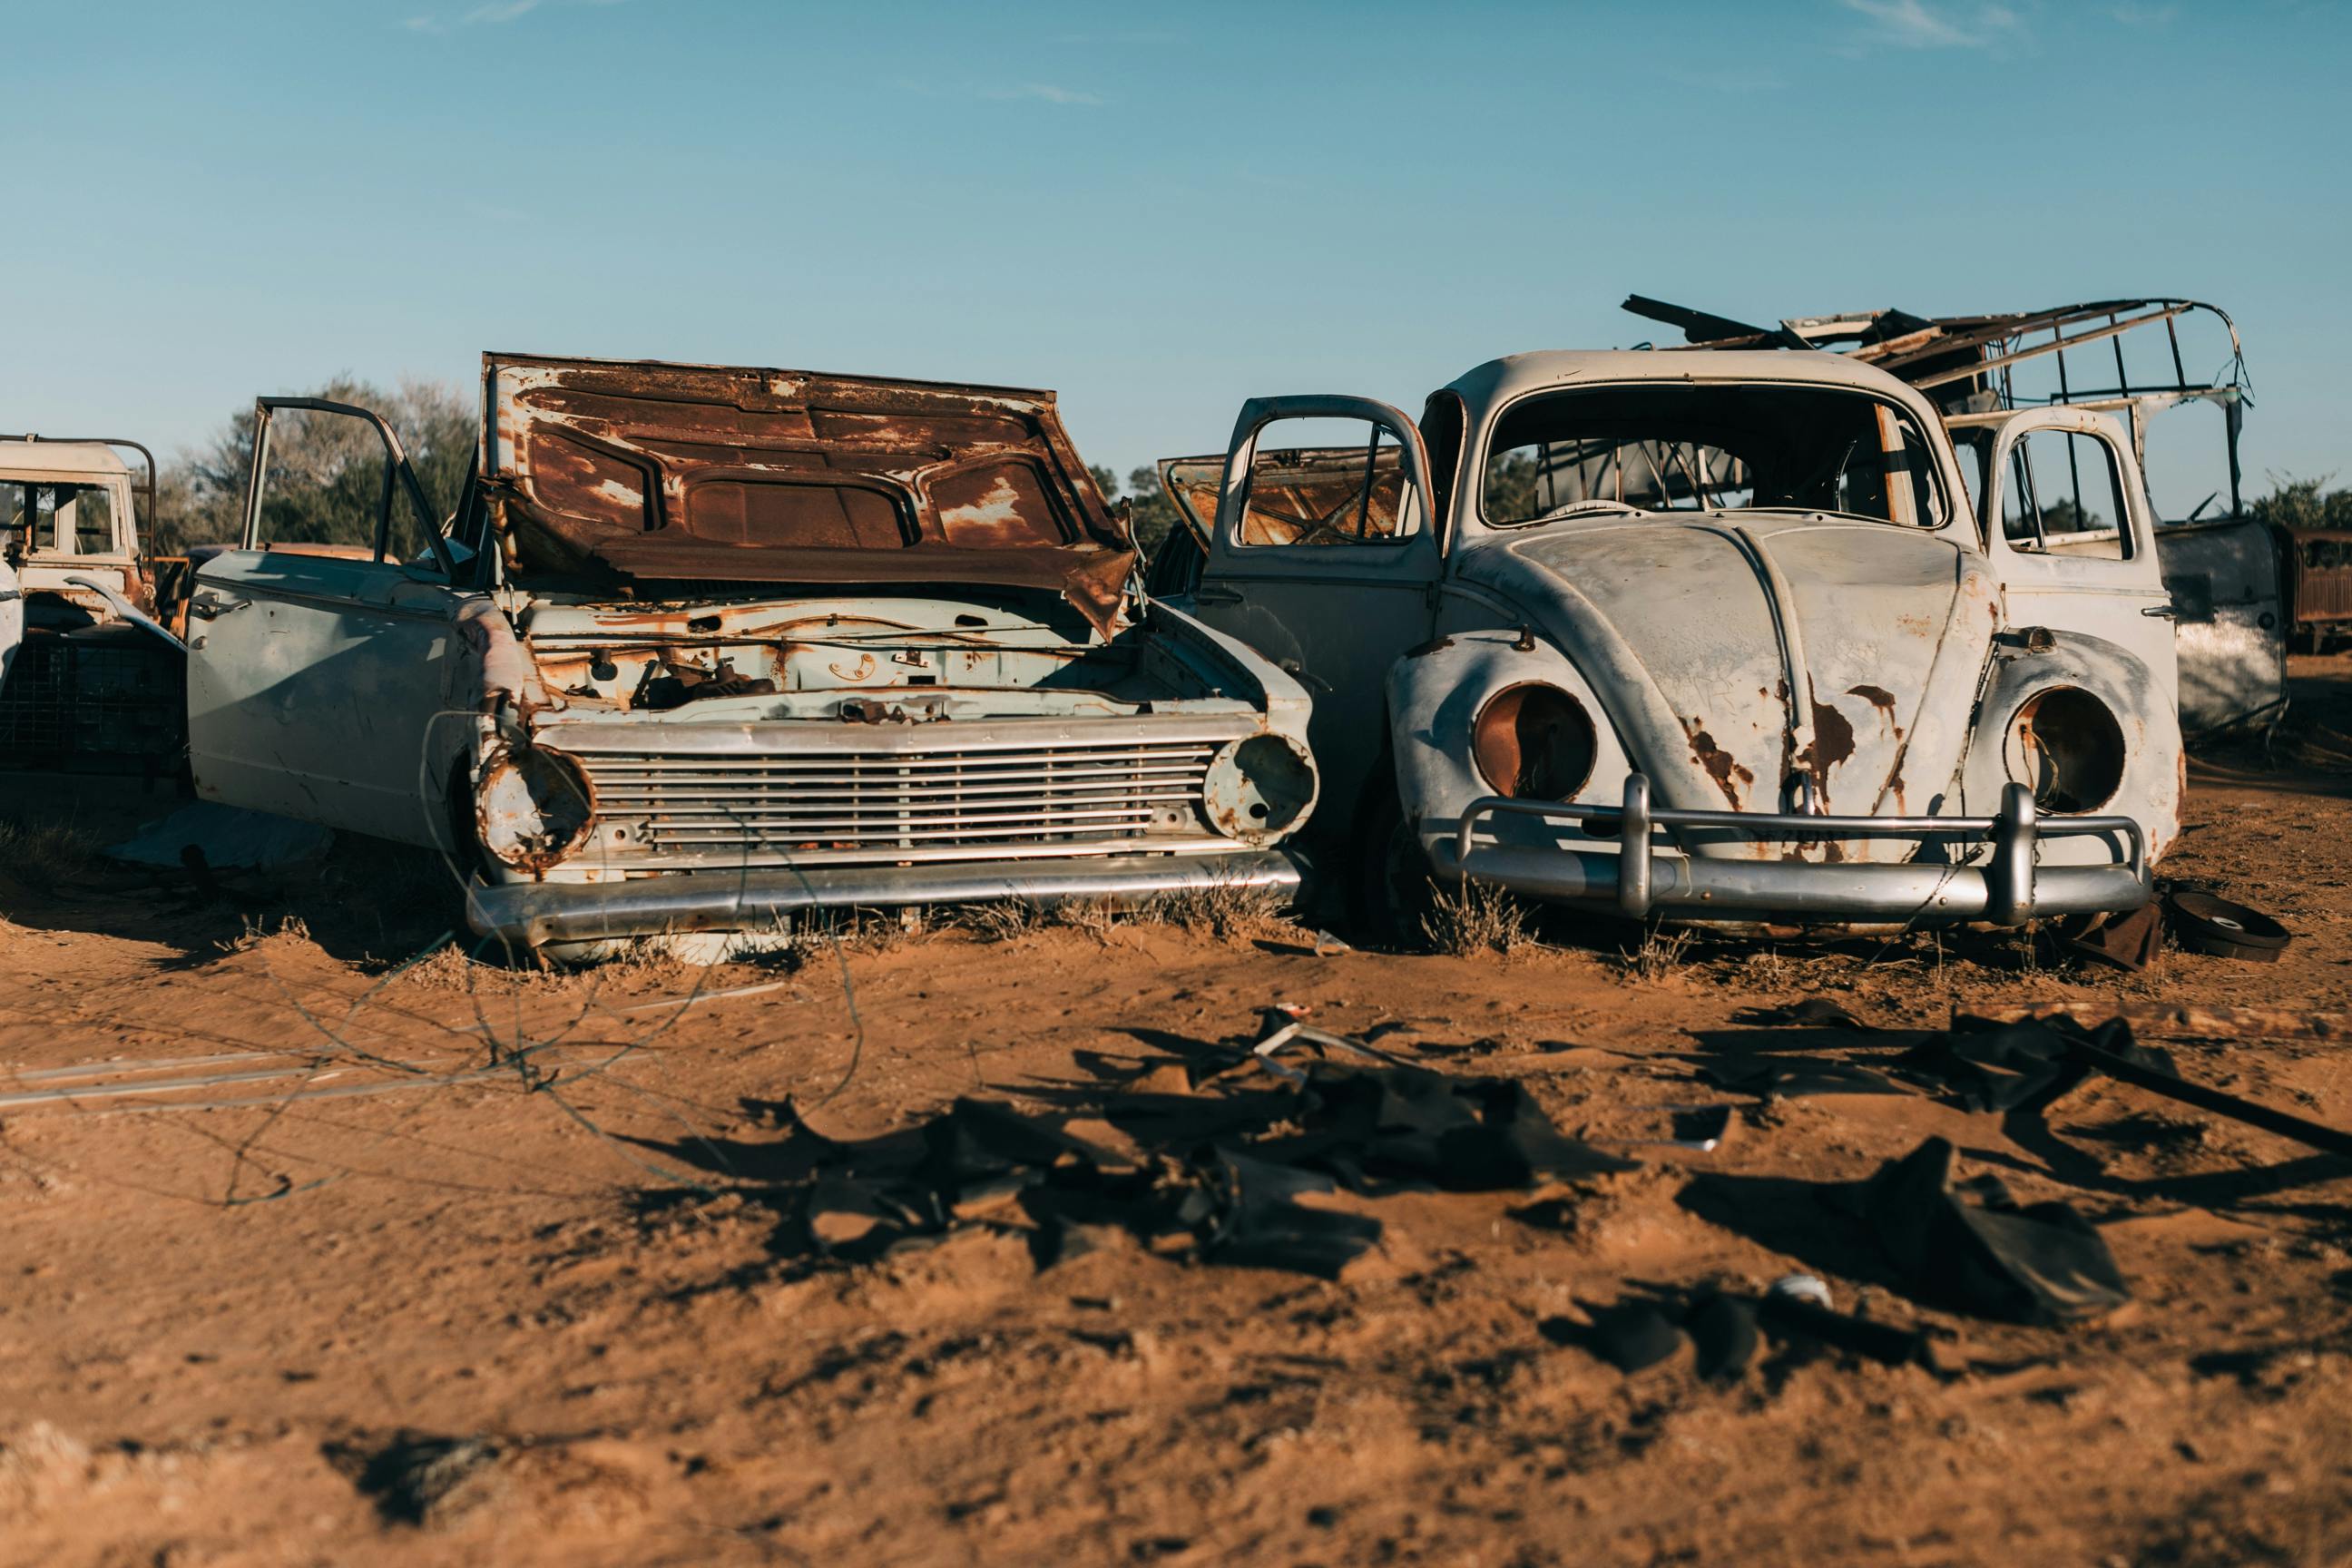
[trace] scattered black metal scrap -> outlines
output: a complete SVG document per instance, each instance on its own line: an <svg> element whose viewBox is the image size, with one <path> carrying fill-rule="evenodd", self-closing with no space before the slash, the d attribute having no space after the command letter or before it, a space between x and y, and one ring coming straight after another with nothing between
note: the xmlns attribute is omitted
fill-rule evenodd
<svg viewBox="0 0 2352 1568"><path fill-rule="evenodd" d="M1709 1065L1699 1069L1706 1079L1727 1089L1769 1099L1791 1099L1836 1094L1898 1094L1907 1090L1874 1068L1834 1058L1774 1058L1746 1063Z"/></svg>
<svg viewBox="0 0 2352 1568"><path fill-rule="evenodd" d="M1880 1247L1926 1297L1997 1320L2026 1323L2056 1323L2099 1316L2125 1304L2131 1294L2100 1234L2069 1205L2055 1201L2021 1206L1994 1175L1956 1180L1954 1146L1942 1138L1930 1138L1906 1157L1884 1167L1864 1194L1864 1217Z"/></svg>
<svg viewBox="0 0 2352 1568"><path fill-rule="evenodd" d="M2064 1016L1998 1026L1959 1017L1953 1032L1909 1055L1906 1064L1948 1084L1969 1109L2000 1110L2047 1106L2095 1072L2331 1153L2352 1159L2352 1133L2185 1080L2166 1050L2135 1044L2129 1024L2116 1017L2093 1030Z"/></svg>
<svg viewBox="0 0 2352 1568"><path fill-rule="evenodd" d="M1339 1187L1370 1194L1409 1184L1472 1192L1523 1188L1633 1169L1634 1164L1559 1132L1519 1082L1431 1072L1343 1037L1294 1028L1283 1018L1251 1052L1236 1052L1209 1071L1172 1060L1082 1106L1135 1139L1139 1152L1121 1155L1073 1135L1050 1116L1024 1114L997 1101L966 1099L914 1131L861 1143L835 1142L793 1119L803 1249L855 1262L932 1245L968 1224L1024 1232L1041 1268L1090 1248L1119 1230L1160 1251L1331 1277L1378 1241L1380 1220L1296 1201ZM1343 1049L1362 1060L1277 1062L1276 1054L1294 1042Z"/></svg>
<svg viewBox="0 0 2352 1568"><path fill-rule="evenodd" d="M2099 1065L2087 1052L2095 1051L2100 1060L2122 1060L2148 1074L2177 1081L2178 1071L2168 1052L2134 1044L2128 1026L2116 1019L2089 1032L2071 1020L2048 1020L1979 1029L1959 1029L1927 1042L1904 1056L1903 1066L1946 1088L1969 1110L2003 1112L2021 1108L2042 1109L2078 1086Z"/></svg>

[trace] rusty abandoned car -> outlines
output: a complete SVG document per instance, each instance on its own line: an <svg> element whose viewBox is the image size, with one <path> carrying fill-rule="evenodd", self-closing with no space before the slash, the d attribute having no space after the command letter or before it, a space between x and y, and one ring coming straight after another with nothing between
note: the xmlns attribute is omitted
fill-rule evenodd
<svg viewBox="0 0 2352 1568"><path fill-rule="evenodd" d="M54 767L100 756L160 776L174 769L182 747L182 648L157 617L168 617L172 581L184 562L164 563L166 581L159 594L156 566L142 552L137 517L155 515L155 459L142 444L121 438L56 438L27 435L0 437L0 755L11 766ZM136 453L142 469L135 473L121 453Z"/></svg>
<svg viewBox="0 0 2352 1568"><path fill-rule="evenodd" d="M2182 779L2172 623L2130 440L2108 416L2067 406L2011 412L1988 423L1982 527L1936 405L1886 373L1829 353L1528 353L1485 363L1433 395L1421 420L1362 397L1280 396L1246 404L1224 457L1167 461L1162 480L1198 534L1154 565L1154 585L1301 675L1316 703L1310 731L1323 782L1322 839L1357 853L1361 900L1393 919L1433 872L1600 912L1757 931L1889 929L2132 910L2149 899L2152 864L2176 835Z"/></svg>
<svg viewBox="0 0 2352 1568"><path fill-rule="evenodd" d="M1635 295L1623 301L1626 310L1680 328L1690 347L1710 350L1830 348L1885 370L1926 393L1943 413L1962 452L1965 478L2002 413L2038 405L2095 408L2126 424L2156 521L2156 553L2176 615L2179 721L2191 739L2234 726L2275 721L2286 707L2285 658L2290 637L2311 653L2352 629L2352 530L2259 521L2242 493L2240 446L2252 391L2236 324L2220 306L2183 298L2118 299L1984 315L1923 317L1892 308L1787 319L1767 328Z"/></svg>
<svg viewBox="0 0 2352 1568"><path fill-rule="evenodd" d="M262 398L241 544L203 563L189 604L188 734L200 796L450 852L474 873L467 914L478 931L510 945L591 957L626 938L687 931L758 931L806 910L1297 885L1299 869L1282 847L1316 803L1304 690L1239 642L1133 590L1134 549L1068 442L1051 393L785 372L486 354L482 428L476 469L446 527L418 485L392 428L366 410L308 399Z"/></svg>

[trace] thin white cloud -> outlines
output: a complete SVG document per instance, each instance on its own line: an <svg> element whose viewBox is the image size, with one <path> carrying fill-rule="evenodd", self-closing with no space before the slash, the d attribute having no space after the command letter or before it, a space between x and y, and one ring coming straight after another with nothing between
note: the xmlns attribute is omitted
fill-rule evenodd
<svg viewBox="0 0 2352 1568"><path fill-rule="evenodd" d="M1845 9L1866 19L1871 25L1862 42L1907 49L1987 48L2021 36L2022 25L2018 14L2004 4L1982 3L1963 14L1958 8L1931 5L1925 0L1841 0Z"/></svg>
<svg viewBox="0 0 2352 1568"><path fill-rule="evenodd" d="M1066 106L1103 107L1107 100L1099 94L1043 83L1024 83L1012 88L991 89L984 95L998 100L1040 101Z"/></svg>
<svg viewBox="0 0 2352 1568"><path fill-rule="evenodd" d="M624 3L624 0L488 0L453 17L428 14L413 16L403 20L401 26L408 30L434 34L445 34L464 27L510 23L543 7L550 8L587 5L602 7Z"/></svg>

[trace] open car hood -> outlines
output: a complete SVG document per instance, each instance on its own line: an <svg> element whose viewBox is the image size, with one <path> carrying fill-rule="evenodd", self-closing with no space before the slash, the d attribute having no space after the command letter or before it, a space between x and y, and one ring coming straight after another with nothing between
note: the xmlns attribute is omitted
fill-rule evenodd
<svg viewBox="0 0 2352 1568"><path fill-rule="evenodd" d="M517 572L615 576L634 581L710 584L956 584L1056 589L1108 637L1120 615L1135 552L1068 440L1051 393L772 370L485 353L481 470L513 567Z"/></svg>

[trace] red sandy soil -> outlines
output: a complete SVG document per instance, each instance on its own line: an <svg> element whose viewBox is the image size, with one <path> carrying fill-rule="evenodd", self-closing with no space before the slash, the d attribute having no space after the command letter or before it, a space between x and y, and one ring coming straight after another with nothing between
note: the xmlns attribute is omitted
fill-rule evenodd
<svg viewBox="0 0 2352 1568"><path fill-rule="evenodd" d="M1756 1104L1696 1080L1696 1066L1792 1042L1735 1012L1821 995L1877 1029L1935 1029L1957 1005L2066 995L2352 1008L2350 658L2298 661L2298 716L2269 751L2248 745L2193 770L2188 833L2164 869L2273 911L2298 938L2270 967L2170 951L2143 977L2064 967L2011 938L1614 952L1537 946L1508 956L1318 955L1292 931L1220 938L1159 924L861 939L836 957L698 972L664 961L550 976L437 959L391 971L434 927L384 897L377 860L344 856L249 916L102 869L0 882L0 1099L69 1085L83 1095L0 1106L0 1563L2320 1563L2352 1552L2352 1165L2122 1085L2096 1080L2049 1111L2046 1136L1916 1093ZM796 1256L781 1199L756 1181L783 1100L843 1137L898 1129L974 1093L1014 1103L1161 1058L1165 1043L1246 1036L1271 1002L1291 1002L1444 1071L1520 1077L1562 1129L1597 1141L1664 1138L1673 1104L1742 1103L1737 1131L1711 1154L1628 1143L1641 1168L1556 1192L1310 1198L1379 1215L1384 1237L1335 1282L1112 1247L1039 1273L1019 1236L976 1226L929 1250L854 1268ZM2028 1201L2064 1198L2100 1226L2137 1299L2105 1321L2059 1330L1991 1324L1912 1301L1805 1183L1856 1181L1937 1132ZM1700 1382L1687 1357L1630 1377L1538 1330L1649 1286L1757 1289L1796 1268L1823 1275L1843 1307L1945 1332L1935 1370L1780 1352L1727 1385ZM2176 1043L2185 1075L2319 1121L2352 1128L2352 1070L2324 1043ZM411 1519L388 1514L374 1458L420 1439L451 1439ZM241 1071L295 1074L104 1099L89 1090ZM1704 1173L1739 1178L1737 1202L1694 1195Z"/></svg>

